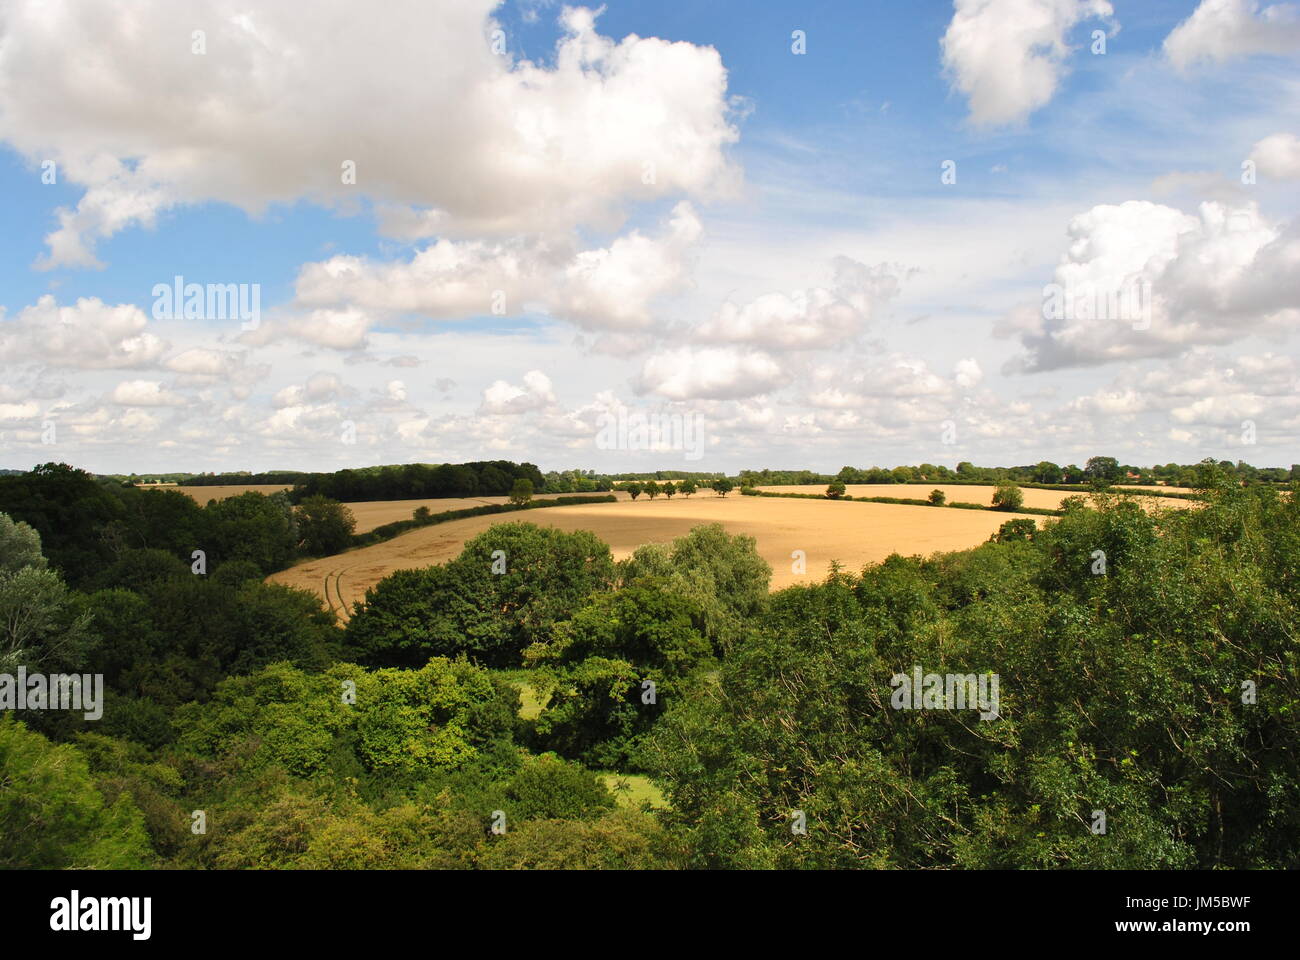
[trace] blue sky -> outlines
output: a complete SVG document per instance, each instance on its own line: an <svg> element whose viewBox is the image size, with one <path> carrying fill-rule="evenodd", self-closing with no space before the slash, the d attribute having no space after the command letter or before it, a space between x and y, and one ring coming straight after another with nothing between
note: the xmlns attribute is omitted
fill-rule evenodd
<svg viewBox="0 0 1300 960"><path fill-rule="evenodd" d="M397 3L381 24L338 2L249 13L227 0L176 10L158 0L123 8L76 2L53 10L16 0L0 14L0 187L8 227L0 237L0 466L24 468L53 457L102 471L304 468L499 457L606 470L681 465L683 449L601 449L599 424L617 411L701 420L709 441L694 470L945 462L1080 462L1097 453L1136 463L1240 458L1266 466L1300 461L1294 326L1300 314L1300 5L1243 0L970 0L899 3L619 2L583 9L542 2ZM253 330L221 316L156 317L152 289L178 275L198 284L257 285L262 312ZM1143 290L1151 316L1045 316L1047 285L1093 304L1120 290ZM44 162L57 163L58 183L41 183ZM337 172L355 161L355 184Z"/></svg>

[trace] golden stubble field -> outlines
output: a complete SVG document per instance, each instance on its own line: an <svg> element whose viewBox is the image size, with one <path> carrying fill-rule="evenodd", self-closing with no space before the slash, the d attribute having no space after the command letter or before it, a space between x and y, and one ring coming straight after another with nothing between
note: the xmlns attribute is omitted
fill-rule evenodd
<svg viewBox="0 0 1300 960"><path fill-rule="evenodd" d="M891 497L911 499L927 499L932 489L940 489L946 494L948 502L974 503L987 506L991 504L995 486L916 482L911 484L846 484L846 494L856 497ZM1021 487L1023 506L1033 508L1058 509L1062 500L1070 496L1089 496L1082 493ZM760 486L758 490L779 493L826 494L827 484L816 485ZM1115 487L1115 491L1139 493L1145 490L1162 490L1175 493L1191 493L1189 489L1174 487L1126 487ZM1185 507L1189 502L1167 497L1153 499L1163 506Z"/></svg>
<svg viewBox="0 0 1300 960"><path fill-rule="evenodd" d="M505 495L467 498L415 499L406 500L351 502L346 504L356 519L355 533L364 533L391 522L411 519L415 509L426 505L433 513L508 502L509 497ZM188 495L202 505L213 499L219 500L251 491L267 495L291 488L285 485L263 484L199 486L159 484L155 485L139 485L145 489L157 489L179 491ZM579 496L605 496L609 493L559 493L538 495L537 499L565 498ZM617 492L613 494L621 499L628 499L628 494Z"/></svg>
<svg viewBox="0 0 1300 960"><path fill-rule="evenodd" d="M249 492L258 492L266 495L290 489L290 485L276 484L212 485L140 484L138 488L178 491L188 495L201 505L205 505L210 500L219 500Z"/></svg>
<svg viewBox="0 0 1300 960"><path fill-rule="evenodd" d="M458 555L465 541L498 523L522 520L567 531L590 530L610 545L615 559L627 558L640 544L671 541L700 525L719 521L730 533L754 536L759 552L773 568L772 588L821 581L834 559L855 571L895 552L920 555L970 548L988 539L1005 521L1020 514L899 505L717 495L709 492L686 498L630 501L540 509L521 515L492 515L449 522L415 530L386 542L304 563L270 576L269 580L313 590L345 619L354 602L364 599L365 590L395 570L441 563ZM806 574L793 573L792 553L798 549L806 553Z"/></svg>

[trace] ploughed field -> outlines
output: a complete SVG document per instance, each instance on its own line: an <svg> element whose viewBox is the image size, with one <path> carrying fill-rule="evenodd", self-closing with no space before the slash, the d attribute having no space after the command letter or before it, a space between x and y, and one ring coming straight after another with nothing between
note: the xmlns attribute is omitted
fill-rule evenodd
<svg viewBox="0 0 1300 960"><path fill-rule="evenodd" d="M618 502L555 507L514 514L481 516L419 528L385 542L296 565L267 579L313 590L345 620L354 602L364 600L365 590L394 571L444 562L458 555L465 541L501 522L524 521L569 531L590 530L611 546L615 559L626 558L641 544L670 541L703 524L719 522L731 533L754 536L759 552L773 568L772 588L822 581L832 560L854 570L882 560L892 553L928 555L935 552L968 549L986 540L1007 520L1020 514L901 505L740 496L717 497L711 490L687 497L630 500L624 493ZM806 553L806 573L794 573L792 555L797 549ZM450 501L419 501L438 513ZM367 504L349 504L357 515Z"/></svg>
<svg viewBox="0 0 1300 960"><path fill-rule="evenodd" d="M912 499L928 499L931 490L938 488L945 492L948 502L972 503L989 506L995 489L995 485L975 485L918 482L907 484L846 484L846 494L855 497L890 497ZM1033 508L1058 509L1062 500L1070 496L1089 496L1085 493L1021 487L1023 506ZM826 494L827 484L812 485L758 486L759 491L778 493ZM1131 492L1138 495L1146 491L1164 491L1174 493L1192 493L1190 489L1178 487L1152 487L1118 486L1113 489L1117 492ZM1168 497L1155 497L1155 502L1162 506L1178 507L1185 506L1190 502Z"/></svg>

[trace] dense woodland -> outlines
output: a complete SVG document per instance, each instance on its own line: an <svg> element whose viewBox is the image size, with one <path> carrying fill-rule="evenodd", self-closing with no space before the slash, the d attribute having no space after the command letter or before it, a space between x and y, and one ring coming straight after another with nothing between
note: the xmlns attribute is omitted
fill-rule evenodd
<svg viewBox="0 0 1300 960"><path fill-rule="evenodd" d="M1297 671L1300 490L1242 479L1215 463L1197 471L1203 505L1148 512L1118 492L1069 499L1060 519L1010 521L992 541L972 550L926 558L896 556L863 571L831 570L823 583L768 593L770 571L750 541L711 525L617 563L597 537L506 521L475 538L447 565L396 573L374 587L343 630L311 594L261 581L304 550L313 519L286 497L249 494L200 506L179 492L135 490L54 463L0 482L0 668L104 674L108 692L102 720L60 711L6 712L0 719L0 867L360 868L1293 867L1300 865L1300 686ZM999 718L953 709L893 710L890 678L914 669L1000 677ZM1090 830L1094 810L1106 811L1106 833ZM196 573L191 552L202 546L207 567ZM636 795L652 782L663 800Z"/></svg>

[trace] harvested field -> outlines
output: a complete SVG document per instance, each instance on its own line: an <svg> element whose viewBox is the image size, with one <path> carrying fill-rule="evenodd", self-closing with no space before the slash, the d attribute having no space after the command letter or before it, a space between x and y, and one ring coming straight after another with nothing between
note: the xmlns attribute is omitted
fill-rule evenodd
<svg viewBox="0 0 1300 960"><path fill-rule="evenodd" d="M944 491L949 502L973 503L989 506L995 489L994 485L934 484L920 482L909 484L846 484L846 494L856 497L891 497L913 499L927 499L931 490L936 488ZM1085 493L1021 487L1025 506L1033 508L1058 509L1062 500L1069 496L1089 496ZM814 485L762 486L756 488L763 492L788 493L825 494L827 484ZM1138 493L1150 489L1181 493L1193 492L1183 488L1116 487L1117 491ZM1172 506L1185 505L1189 502L1167 497L1157 499L1161 505Z"/></svg>
<svg viewBox="0 0 1300 960"><path fill-rule="evenodd" d="M291 485L277 484L218 485L207 486L199 485L148 484L139 486L143 489L156 489L182 492L188 495L201 505L205 505L210 500L219 500L249 492L258 492L266 495L289 489Z"/></svg>
<svg viewBox="0 0 1300 960"><path fill-rule="evenodd" d="M412 518L414 510L421 506L426 506L435 514L446 511L464 509L493 504L503 504L509 501L509 496L488 496L471 498L452 498L354 502L346 504L357 520L355 533L365 533L385 524ZM544 493L535 495L534 499L563 499L571 497L607 496L611 493ZM613 493L621 499L629 498L626 493Z"/></svg>
<svg viewBox="0 0 1300 960"><path fill-rule="evenodd" d="M1020 514L869 503L837 503L809 500L732 496L722 498L709 493L687 498L628 501L537 510L521 517L496 515L470 518L418 529L382 543L308 562L273 575L270 580L313 590L345 619L354 602L364 599L365 590L395 570L441 563L458 555L465 541L499 523L520 520L566 530L590 530L609 543L616 559L624 558L641 544L670 541L705 523L720 522L730 533L754 536L760 553L773 567L773 588L820 581L834 559L855 570L895 553L928 555L935 552L966 549L987 540L1003 522ZM793 573L791 553L798 549L806 553L806 574Z"/></svg>

